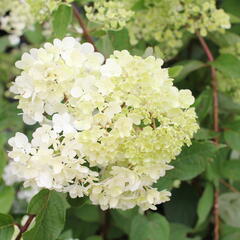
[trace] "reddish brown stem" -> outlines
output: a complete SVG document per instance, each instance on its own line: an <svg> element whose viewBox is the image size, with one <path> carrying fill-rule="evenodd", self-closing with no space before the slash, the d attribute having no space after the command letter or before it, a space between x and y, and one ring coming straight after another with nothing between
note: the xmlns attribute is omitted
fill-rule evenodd
<svg viewBox="0 0 240 240"><path fill-rule="evenodd" d="M219 194L218 190L215 190L214 199L214 211L213 209L214 213L214 240L219 240L219 228L220 224L219 213Z"/></svg>
<svg viewBox="0 0 240 240"><path fill-rule="evenodd" d="M213 103L214 107L213 111L214 117L214 131L219 132L219 112L218 93L218 86L217 81L216 70L215 68L211 66L212 87L213 89ZM214 61L214 57L205 40L198 32L197 34L198 38L206 55L207 55L209 62L210 62ZM217 143L219 142L217 136L215 139L216 144Z"/></svg>
<svg viewBox="0 0 240 240"><path fill-rule="evenodd" d="M240 191L231 185L227 182L223 180L220 180L220 182L224 185L230 190L233 192L238 193L240 193Z"/></svg>
<svg viewBox="0 0 240 240"><path fill-rule="evenodd" d="M29 215L28 219L24 225L19 227L20 231L18 235L15 240L20 240L22 237L23 233L27 231L31 223L35 217L35 215Z"/></svg>
<svg viewBox="0 0 240 240"><path fill-rule="evenodd" d="M97 51L97 48L96 47L93 39L89 33L89 32L85 24L77 7L73 4L72 6L74 15L76 18L83 31L83 35L86 40L94 46L95 51Z"/></svg>
<svg viewBox="0 0 240 240"><path fill-rule="evenodd" d="M213 127L215 132L219 132L219 111L218 92L218 86L217 81L216 70L212 65L211 68L211 76L212 82L211 80L213 92ZM219 213L219 193L217 188L215 189L214 200L214 205L213 209L214 219L214 240L219 240L219 226L220 222ZM207 57L209 62L213 62L214 61L214 57L205 40L199 33L196 33L198 38L205 53ZM215 137L214 140L215 144L219 144L219 140L218 137Z"/></svg>

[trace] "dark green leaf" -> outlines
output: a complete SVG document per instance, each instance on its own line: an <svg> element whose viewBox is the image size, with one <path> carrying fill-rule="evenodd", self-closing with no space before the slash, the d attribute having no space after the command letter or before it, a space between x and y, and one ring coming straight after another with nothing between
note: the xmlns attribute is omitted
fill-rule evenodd
<svg viewBox="0 0 240 240"><path fill-rule="evenodd" d="M200 96L196 99L194 106L196 108L196 112L199 120L200 122L205 119L205 118L208 114L212 112L212 102L213 104L212 95L212 90L210 89L206 89L206 90L202 92Z"/></svg>
<svg viewBox="0 0 240 240"><path fill-rule="evenodd" d="M165 217L164 217L161 215L156 213L152 213L147 216L149 227L150 232L149 233L149 239L154 240L168 240L170 235L170 229L169 224Z"/></svg>
<svg viewBox="0 0 240 240"><path fill-rule="evenodd" d="M206 66L207 65L202 62L197 60L188 60L180 62L176 65L178 65L182 66L182 70L180 72L177 76L175 80L175 82L181 81L182 80L187 77L187 75L194 71L195 71L201 68Z"/></svg>
<svg viewBox="0 0 240 240"><path fill-rule="evenodd" d="M68 204L64 196L61 194L54 191L42 190L38 194L34 196L29 205L28 209L28 213L36 215L36 218L34 227L23 235L25 240L55 240L60 234L64 226L65 220L66 211Z"/></svg>
<svg viewBox="0 0 240 240"><path fill-rule="evenodd" d="M91 236L86 239L87 240L102 240L104 239L100 236L94 235L96 236Z"/></svg>
<svg viewBox="0 0 240 240"><path fill-rule="evenodd" d="M148 240L146 239L153 240L168 240L169 238L170 231L169 226L169 224L165 218L159 214L155 213L151 214L150 213L147 217L142 215L138 215L132 219L132 222L130 236L130 240Z"/></svg>
<svg viewBox="0 0 240 240"><path fill-rule="evenodd" d="M73 214L82 220L88 222L99 222L101 218L100 213L100 211L98 207L99 206L91 205L86 204L81 207L77 208L73 208Z"/></svg>
<svg viewBox="0 0 240 240"><path fill-rule="evenodd" d="M4 36L0 38L0 52L4 52L5 50L10 44L8 37L9 36Z"/></svg>
<svg viewBox="0 0 240 240"><path fill-rule="evenodd" d="M223 73L225 75L228 77L233 78L240 78L240 60L236 57L230 54L222 54L224 55L220 55L215 61L210 63L213 66Z"/></svg>
<svg viewBox="0 0 240 240"><path fill-rule="evenodd" d="M142 215L137 215L139 216L134 217L132 221L130 235L130 240L145 240L149 238L149 228L148 221L146 217Z"/></svg>
<svg viewBox="0 0 240 240"><path fill-rule="evenodd" d="M235 131L231 130L229 130L224 132L224 136L225 140L230 147L235 150L240 151L240 132Z"/></svg>
<svg viewBox="0 0 240 240"><path fill-rule="evenodd" d="M72 18L72 9L71 7L64 4L63 4L58 7L58 9L54 12L53 17L53 26L54 36L59 38L63 38L66 35L68 26L71 22Z"/></svg>
<svg viewBox="0 0 240 240"><path fill-rule="evenodd" d="M33 30L29 30L24 33L24 34L29 42L33 44L41 44L45 39L42 33L43 30L41 25L39 24L35 24L34 28Z"/></svg>
<svg viewBox="0 0 240 240"><path fill-rule="evenodd" d="M206 220L212 208L214 201L214 190L212 184L208 183L207 184L201 197L198 203L197 212L198 217L198 221L196 225L198 227Z"/></svg>
<svg viewBox="0 0 240 240"><path fill-rule="evenodd" d="M12 205L14 200L15 192L14 188L9 186L1 186L0 189L0 213L8 213Z"/></svg>
<svg viewBox="0 0 240 240"><path fill-rule="evenodd" d="M112 54L114 49L110 38L108 34L106 34L106 35L102 37L96 42L96 46L99 51L106 57L108 57Z"/></svg>
<svg viewBox="0 0 240 240"><path fill-rule="evenodd" d="M169 70L169 76L172 78L176 78L182 71L184 67L181 65L175 65L177 66L170 67Z"/></svg>
<svg viewBox="0 0 240 240"><path fill-rule="evenodd" d="M217 150L216 146L212 143L208 142L203 143L197 142L193 142L192 146L183 148L182 152L173 163L174 169L169 171L170 175L175 177L175 179L184 180L189 180L195 177L204 171L206 167L209 160L210 159L214 157L214 155Z"/></svg>
<svg viewBox="0 0 240 240"><path fill-rule="evenodd" d="M109 32L109 36L111 40L112 45L115 51L116 50L129 50L131 47L128 32L125 28L120 31L111 31Z"/></svg>
<svg viewBox="0 0 240 240"><path fill-rule="evenodd" d="M229 160L231 161L226 161L223 166L222 169L223 176L226 178L234 180L240 180L240 160Z"/></svg>
<svg viewBox="0 0 240 240"><path fill-rule="evenodd" d="M0 239L3 240L11 240L12 238L13 233L14 231L14 227L13 222L14 224L14 219L10 216L8 215L0 214Z"/></svg>
<svg viewBox="0 0 240 240"><path fill-rule="evenodd" d="M170 240L200 240L200 237L196 237L192 238L194 237L189 238L188 239L187 234L191 232L191 228L188 227L184 225L180 224L176 224L172 223L171 225L170 223Z"/></svg>
<svg viewBox="0 0 240 240"><path fill-rule="evenodd" d="M178 223L186 225L192 228L195 223L196 223L197 217L196 213L198 197L194 187L184 183L185 184L182 184L180 188L172 190L172 194L171 199L169 202L164 203L164 212L167 219L170 222Z"/></svg>
<svg viewBox="0 0 240 240"><path fill-rule="evenodd" d="M213 33L211 33L207 36L214 42L219 46L221 47L225 47L233 45L239 42L240 40L240 36L236 34L229 31L226 31L224 34L215 32Z"/></svg>
<svg viewBox="0 0 240 240"><path fill-rule="evenodd" d="M239 1L237 0L228 0L226 1L227 0L223 1L223 2L222 6L227 13L230 13L240 17L240 10Z"/></svg>

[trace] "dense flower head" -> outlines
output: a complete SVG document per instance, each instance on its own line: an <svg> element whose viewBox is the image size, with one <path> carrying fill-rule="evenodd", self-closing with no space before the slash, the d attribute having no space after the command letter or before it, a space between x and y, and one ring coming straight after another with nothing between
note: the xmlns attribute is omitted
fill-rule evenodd
<svg viewBox="0 0 240 240"><path fill-rule="evenodd" d="M52 12L57 9L60 4L63 3L70 3L74 0L24 0L27 2L31 9L31 12L35 17L37 21L41 22L51 15Z"/></svg>
<svg viewBox="0 0 240 240"><path fill-rule="evenodd" d="M227 93L234 101L239 103L240 101L240 78L233 77L225 75L223 72L217 72L218 76L219 89L223 92ZM221 48L220 51L223 54L230 54L240 59L240 42L238 41L234 42L236 43L231 43L231 45Z"/></svg>
<svg viewBox="0 0 240 240"><path fill-rule="evenodd" d="M93 6L85 6L86 15L90 21L100 24L104 30L118 30L122 29L131 18L134 14L134 12L130 10L129 11L127 7L128 5L122 1L111 1L99 0L94 2Z"/></svg>
<svg viewBox="0 0 240 240"><path fill-rule="evenodd" d="M72 2L73 0L28 0L1 0L0 5L0 29L5 31L16 36L21 36L26 30L34 28L34 23L43 21L50 16L53 11L57 9L60 4L64 3L66 4Z"/></svg>
<svg viewBox="0 0 240 240"><path fill-rule="evenodd" d="M230 96L235 102L239 103L240 101L240 90L239 86L240 82L240 78L235 78L228 76L227 76L221 72L217 72L218 81L219 89L223 92Z"/></svg>
<svg viewBox="0 0 240 240"><path fill-rule="evenodd" d="M113 0L109 1L103 0L98 0L89 6L85 6L86 14L89 20L101 24L102 28L106 30L119 30L126 26L129 32L131 44L133 45L137 44L140 40L151 41L153 40L158 42L166 59L170 58L176 55L178 51L182 46L189 33L193 34L199 32L200 35L205 36L210 32L216 31L221 33L230 28L230 17L225 13L223 9L217 9L215 0L147 0L143 0L140 7L138 0L125 1Z"/></svg>
<svg viewBox="0 0 240 240"><path fill-rule="evenodd" d="M6 0L2 0L4 1L0 3L0 29L1 29L11 34L18 36L22 35L23 31L27 29L32 27L34 23L34 17L31 13L31 11L30 7L25 1L17 0L12 0L10 1Z"/></svg>
<svg viewBox="0 0 240 240"><path fill-rule="evenodd" d="M158 42L163 50L166 58L170 58L176 54L178 50L183 44L184 35L188 32L193 33L199 32L202 36L206 36L209 32L213 32L215 31L223 33L225 29L230 28L230 17L221 9L217 9L216 6L215 0L173 0L175 1L163 0L156 1L148 0L145 3L145 8L136 12L132 22L127 25L129 31L132 44L136 44L139 40L143 39L147 41L154 40Z"/></svg>
<svg viewBox="0 0 240 240"><path fill-rule="evenodd" d="M13 149L8 155L13 159L7 171L20 176L27 186L54 189L58 191L67 192L73 197L89 196L93 204L99 204L102 209L113 208L129 209L137 205L144 211L149 208L155 209L155 205L169 200L170 194L167 190L159 192L151 186L160 178L164 176L166 171L172 168L169 164L181 151L182 146L191 144L191 138L198 128L195 111L190 106L195 102L190 90L179 90L173 86L173 81L168 74L168 69L162 68L163 61L152 56L145 58L130 55L128 51L115 51L112 56L104 61L103 55L94 51L93 45L86 43L81 44L71 37L67 37L62 40L55 39L53 43L46 43L42 49L32 49L29 53L25 53L15 65L23 71L16 79L10 90L16 94L19 101L19 107L23 112L23 120L28 124L39 122L41 126L33 133L33 138L30 143L24 134L18 133L9 142Z"/></svg>

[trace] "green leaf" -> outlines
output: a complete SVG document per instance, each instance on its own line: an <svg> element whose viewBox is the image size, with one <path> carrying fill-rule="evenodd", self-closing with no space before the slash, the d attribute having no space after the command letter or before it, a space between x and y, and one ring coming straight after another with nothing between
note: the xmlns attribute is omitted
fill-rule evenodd
<svg viewBox="0 0 240 240"><path fill-rule="evenodd" d="M232 113L232 112L236 113L240 113L240 104L238 103L233 102L232 98L223 94L219 92L219 108L221 112L228 113Z"/></svg>
<svg viewBox="0 0 240 240"><path fill-rule="evenodd" d="M239 212L240 206L240 193L223 193L225 194L221 194L219 198L219 203L220 215L224 222L231 226L236 227L240 227L240 210Z"/></svg>
<svg viewBox="0 0 240 240"><path fill-rule="evenodd" d="M200 240L200 237L189 238L188 239L187 234L191 232L191 228L188 227L182 224L177 224L173 223L171 224L170 225L170 240Z"/></svg>
<svg viewBox="0 0 240 240"><path fill-rule="evenodd" d="M6 49L10 44L8 37L9 36L4 36L0 38L0 52L4 52Z"/></svg>
<svg viewBox="0 0 240 240"><path fill-rule="evenodd" d="M115 226L124 232L124 233L129 234L131 229L131 221L134 217L138 215L137 210L135 207L134 209L126 210L127 211L117 210L112 210L111 213L111 217L113 218L113 222L114 226Z"/></svg>
<svg viewBox="0 0 240 240"><path fill-rule="evenodd" d="M29 42L33 44L41 44L45 39L42 33L43 30L41 25L39 24L35 24L34 28L33 30L29 30L24 33L24 34Z"/></svg>
<svg viewBox="0 0 240 240"><path fill-rule="evenodd" d="M200 122L202 122L209 113L212 112L212 105L213 101L212 94L212 90L210 89L205 89L196 100L194 106L196 110L197 115Z"/></svg>
<svg viewBox="0 0 240 240"><path fill-rule="evenodd" d="M228 179L235 180L240 180L240 160L229 160L231 161L226 161L223 166L222 169L223 177Z"/></svg>
<svg viewBox="0 0 240 240"><path fill-rule="evenodd" d="M53 28L54 36L58 38L62 38L66 35L68 26L71 23L72 19L72 9L71 7L64 4L63 4L58 7L58 9L54 12L53 17Z"/></svg>
<svg viewBox="0 0 240 240"><path fill-rule="evenodd" d="M216 68L228 77L233 78L240 78L240 60L236 57L230 54L225 54L221 55L214 61L210 63L210 64Z"/></svg>
<svg viewBox="0 0 240 240"><path fill-rule="evenodd" d="M3 240L11 240L12 238L12 236L14 232L14 220L11 216L2 214L0 214L0 239Z"/></svg>
<svg viewBox="0 0 240 240"><path fill-rule="evenodd" d="M200 129L199 129L197 133L194 135L194 139L199 140L209 140L214 138L215 137L219 136L219 133L217 133L212 130L206 129L207 128L202 128Z"/></svg>
<svg viewBox="0 0 240 240"><path fill-rule="evenodd" d="M212 41L222 48L225 47L233 45L239 42L240 40L240 36L236 34L229 31L226 31L224 34L215 32L214 33L210 33L208 36Z"/></svg>
<svg viewBox="0 0 240 240"><path fill-rule="evenodd" d="M134 217L132 221L130 235L130 240L145 240L149 238L149 227L148 222L146 217L142 215L137 215L139 216Z"/></svg>
<svg viewBox="0 0 240 240"><path fill-rule="evenodd" d="M106 35L102 37L97 41L96 42L96 46L99 51L106 57L108 57L112 54L114 49L110 38L108 34L106 34Z"/></svg>
<svg viewBox="0 0 240 240"><path fill-rule="evenodd" d="M198 60L185 60L187 61L182 61L177 64L178 65L182 66L182 69L177 76L175 80L175 82L181 81L182 80L187 77L190 73L199 69L206 66L207 65L202 62Z"/></svg>
<svg viewBox="0 0 240 240"><path fill-rule="evenodd" d="M240 17L236 16L232 14L228 14L230 17L230 22L233 23L240 23Z"/></svg>
<svg viewBox="0 0 240 240"><path fill-rule="evenodd" d="M155 213L151 214L147 215L149 216L138 215L132 219L131 229L130 234L130 240L144 240L148 239L155 240L168 240L169 238L170 233L169 224L165 218L159 214Z"/></svg>
<svg viewBox="0 0 240 240"><path fill-rule="evenodd" d="M101 217L100 215L100 211L98 207L99 206L91 205L84 205L84 206L77 208L73 208L73 214L82 220L88 222L100 222Z"/></svg>
<svg viewBox="0 0 240 240"><path fill-rule="evenodd" d="M149 223L149 231L150 229L149 235L149 239L154 240L168 240L170 235L170 229L169 224L165 217L164 217L161 215L156 213L152 213L147 216Z"/></svg>
<svg viewBox="0 0 240 240"><path fill-rule="evenodd" d="M64 226L65 220L66 211L68 204L64 196L61 194L54 191L42 190L38 194L34 196L29 205L28 210L28 214L35 214L36 218L34 227L24 234L24 240L55 240L60 234Z"/></svg>
<svg viewBox="0 0 240 240"><path fill-rule="evenodd" d="M163 204L165 216L169 222L171 222L183 224L191 227L194 225L197 219L196 211L197 207L198 200L198 196L194 187L188 184L184 183L182 184L181 184L180 188L174 189L173 188L172 193L171 200Z"/></svg>
<svg viewBox="0 0 240 240"><path fill-rule="evenodd" d="M189 180L195 177L204 171L210 158L213 158L215 153L217 150L216 146L213 143L209 142L202 143L200 142L193 142L192 146L183 148L182 152L173 163L174 169L169 171L169 174L177 179L182 180Z"/></svg>
<svg viewBox="0 0 240 240"><path fill-rule="evenodd" d="M13 203L15 194L14 188L9 186L1 186L0 189L0 213L8 213Z"/></svg>
<svg viewBox="0 0 240 240"><path fill-rule="evenodd" d="M196 227L199 227L207 218L212 208L214 201L214 190L212 184L208 183L207 184L201 197L198 203L197 212L198 217L198 221L196 225Z"/></svg>
<svg viewBox="0 0 240 240"><path fill-rule="evenodd" d="M213 183L214 183L214 185L218 187L219 183L219 180L225 176L223 176L224 166L225 162L228 160L229 156L230 149L228 148L229 147L219 148L216 154L212 160L208 162L208 165L205 174L206 174L206 178Z"/></svg>
<svg viewBox="0 0 240 240"><path fill-rule="evenodd" d="M231 130L228 130L224 132L224 137L226 142L231 148L235 150L240 151L240 132L235 131Z"/></svg>
<svg viewBox="0 0 240 240"><path fill-rule="evenodd" d="M91 236L86 239L87 240L102 240L104 239L100 236L94 235L96 236Z"/></svg>
<svg viewBox="0 0 240 240"><path fill-rule="evenodd" d="M223 2L222 6L224 10L228 13L230 13L240 17L240 10L239 1L237 0L226 0L228 1L223 1Z"/></svg>
<svg viewBox="0 0 240 240"><path fill-rule="evenodd" d="M177 66L170 67L169 70L169 76L172 78L176 78L182 71L184 67L181 65L175 65Z"/></svg>
<svg viewBox="0 0 240 240"><path fill-rule="evenodd" d="M109 32L109 36L112 45L115 50L127 50L131 49L132 46L131 46L127 29L125 28L120 31L111 31Z"/></svg>
<svg viewBox="0 0 240 240"><path fill-rule="evenodd" d="M221 233L220 231L221 236L221 240L233 240L240 239L240 228L236 228L236 227L229 226L226 224L221 224Z"/></svg>

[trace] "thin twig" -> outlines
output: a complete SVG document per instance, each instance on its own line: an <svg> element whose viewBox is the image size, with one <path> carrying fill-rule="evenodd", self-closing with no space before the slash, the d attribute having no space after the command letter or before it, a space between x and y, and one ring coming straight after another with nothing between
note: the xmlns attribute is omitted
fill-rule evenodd
<svg viewBox="0 0 240 240"><path fill-rule="evenodd" d="M77 7L73 4L72 5L74 15L76 18L79 24L83 31L83 35L86 40L94 46L95 51L97 51L97 49L93 39L89 33L89 32L85 24Z"/></svg>
<svg viewBox="0 0 240 240"><path fill-rule="evenodd" d="M216 188L214 195L214 207L213 211L214 215L214 240L219 240L219 228L220 224L219 211L219 192Z"/></svg>
<svg viewBox="0 0 240 240"><path fill-rule="evenodd" d="M223 180L220 180L220 182L233 192L238 193L240 193L240 191L231 185L227 182Z"/></svg>
<svg viewBox="0 0 240 240"><path fill-rule="evenodd" d="M219 111L218 92L218 86L217 81L216 70L212 65L211 68L211 80L213 92L213 123L213 127L215 132L219 132ZM219 192L217 188L215 189L214 200L214 207L213 211L214 217L214 240L219 240L219 227L220 223L219 214ZM207 57L209 62L213 62L214 61L214 57L205 40L199 33L196 33L197 36L205 53ZM218 136L214 138L215 145L219 143L219 139Z"/></svg>
<svg viewBox="0 0 240 240"><path fill-rule="evenodd" d="M29 215L28 219L24 225L19 227L20 231L15 240L20 240L22 237L23 233L27 231L30 225L35 217L35 215Z"/></svg>
<svg viewBox="0 0 240 240"><path fill-rule="evenodd" d="M211 66L212 87L213 89L213 101L214 107L213 111L214 115L214 130L215 132L219 132L219 112L218 93L218 86L217 81L216 70L215 68ZM198 38L202 46L204 51L208 58L209 62L213 62L214 60L213 54L212 53L203 37L198 33L197 34ZM216 144L217 143L219 142L218 137L215 138L215 139Z"/></svg>

